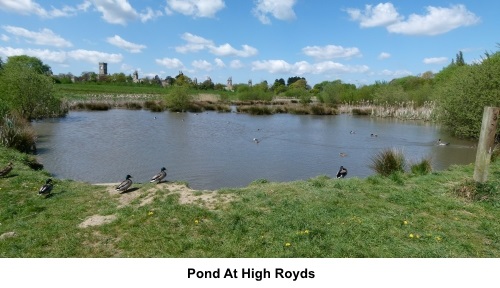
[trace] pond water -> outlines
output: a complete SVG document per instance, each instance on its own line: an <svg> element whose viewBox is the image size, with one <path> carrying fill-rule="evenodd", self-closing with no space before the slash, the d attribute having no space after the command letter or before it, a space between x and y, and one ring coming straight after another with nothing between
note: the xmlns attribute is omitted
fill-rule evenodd
<svg viewBox="0 0 500 288"><path fill-rule="evenodd" d="M453 138L437 126L429 123L348 115L322 116L279 114L268 116L254 116L245 114L208 112L196 113L151 112L146 110L132 110L114 109L107 111L71 111L66 118L49 119L34 122L33 125L38 134L38 159L54 177L78 180L93 183L121 182L127 174L132 175L134 182L145 183L164 166L168 169L167 181L186 181L194 189L217 189L225 187L243 187L258 179L281 182L306 179L322 175L334 177L342 164L348 169L347 177L366 177L375 173L369 168L372 157L381 149L394 147L402 150L409 161L417 161L424 157L431 157L433 170L443 170L453 164L474 163L476 151L473 142ZM446 146L435 146L436 141L440 138L452 144ZM347 154L343 158L340 153Z"/></svg>

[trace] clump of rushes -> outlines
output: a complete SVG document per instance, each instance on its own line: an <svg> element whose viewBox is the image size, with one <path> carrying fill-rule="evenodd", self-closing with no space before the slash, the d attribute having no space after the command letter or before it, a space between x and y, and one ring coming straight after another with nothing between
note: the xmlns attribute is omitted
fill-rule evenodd
<svg viewBox="0 0 500 288"><path fill-rule="evenodd" d="M372 163L369 167L373 170L378 174L384 176L388 176L394 173L399 172L404 172L405 166L405 159L404 155L401 150L396 149L392 148L388 148L381 151L373 157L371 159Z"/></svg>
<svg viewBox="0 0 500 288"><path fill-rule="evenodd" d="M420 175L426 175L432 172L431 160L427 158L424 158L419 162L411 165L410 169L413 174Z"/></svg>

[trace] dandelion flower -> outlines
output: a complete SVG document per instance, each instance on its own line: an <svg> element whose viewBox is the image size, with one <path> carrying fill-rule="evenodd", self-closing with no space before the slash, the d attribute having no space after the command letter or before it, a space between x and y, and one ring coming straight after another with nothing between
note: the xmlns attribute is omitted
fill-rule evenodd
<svg viewBox="0 0 500 288"><path fill-rule="evenodd" d="M288 243L285 243L286 248L287 247L291 246L291 243L287 242Z"/></svg>
<svg viewBox="0 0 500 288"><path fill-rule="evenodd" d="M415 236L413 234L409 234L409 238L413 238Z"/></svg>
<svg viewBox="0 0 500 288"><path fill-rule="evenodd" d="M149 211L148 214L148 216L150 216L154 214L154 212L153 211Z"/></svg>
<svg viewBox="0 0 500 288"><path fill-rule="evenodd" d="M408 225L408 221L406 220L404 220L403 223L404 225Z"/></svg>
<svg viewBox="0 0 500 288"><path fill-rule="evenodd" d="M309 230L305 230L304 232L305 234L309 234Z"/></svg>
<svg viewBox="0 0 500 288"><path fill-rule="evenodd" d="M439 236L437 236L434 238L438 241L441 241L443 239Z"/></svg>
<svg viewBox="0 0 500 288"><path fill-rule="evenodd" d="M194 223L197 224L199 223L199 220L197 219L195 219Z"/></svg>

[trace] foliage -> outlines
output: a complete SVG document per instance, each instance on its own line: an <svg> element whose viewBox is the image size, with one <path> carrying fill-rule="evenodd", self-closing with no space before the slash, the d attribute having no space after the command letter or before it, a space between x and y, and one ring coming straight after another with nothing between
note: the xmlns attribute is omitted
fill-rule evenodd
<svg viewBox="0 0 500 288"><path fill-rule="evenodd" d="M270 101L274 98L272 93L266 89L262 89L264 88L260 85L251 86L245 85L238 85L237 88L237 96L239 100L244 101L251 101L255 100L264 101Z"/></svg>
<svg viewBox="0 0 500 288"><path fill-rule="evenodd" d="M439 114L441 122L448 127L455 136L466 138L478 138L479 136L483 112L485 106L500 107L500 53L498 52L485 59L481 64L476 64L468 66L462 66L446 81L439 86ZM500 127L497 131L500 131Z"/></svg>
<svg viewBox="0 0 500 288"><path fill-rule="evenodd" d="M53 82L51 77L40 73L47 70L46 65L40 64L42 61L27 61L34 57L27 58L23 57L10 57L8 61L0 72L0 99L8 103L9 107L22 117L29 120L36 118L64 115L65 111L61 107L61 101L54 96L53 87Z"/></svg>
<svg viewBox="0 0 500 288"><path fill-rule="evenodd" d="M432 168L430 159L423 158L420 162L413 164L410 165L410 169L413 174L418 175L424 175L428 174L432 172Z"/></svg>
<svg viewBox="0 0 500 288"><path fill-rule="evenodd" d="M191 106L193 99L192 95L190 94L187 86L180 86L176 85L171 88L170 93L166 97L165 101L168 108L172 111L179 112L183 112L188 111Z"/></svg>
<svg viewBox="0 0 500 288"><path fill-rule="evenodd" d="M399 172L404 172L405 166L405 157L402 151L392 148L386 148L381 151L371 158L372 163L369 167L376 172L376 173L386 177L394 173Z"/></svg>
<svg viewBox="0 0 500 288"><path fill-rule="evenodd" d="M28 121L19 116L15 114L5 114L0 119L0 144L5 147L17 149L19 151L28 153L29 152L33 152L35 148L35 144L36 134L34 130Z"/></svg>

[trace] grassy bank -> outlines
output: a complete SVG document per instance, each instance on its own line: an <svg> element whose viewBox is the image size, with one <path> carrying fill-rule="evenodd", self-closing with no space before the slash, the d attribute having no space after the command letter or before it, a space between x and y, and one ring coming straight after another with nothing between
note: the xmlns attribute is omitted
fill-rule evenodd
<svg viewBox="0 0 500 288"><path fill-rule="evenodd" d="M490 182L477 186L472 180L473 166L454 166L448 170L423 176L400 174L387 178L373 176L366 179L331 179L327 176L287 183L269 183L264 180L257 181L245 188L210 191L192 191L180 183L170 182L158 184L134 184L131 192L119 194L113 191L113 186L99 186L67 180L56 179L52 197L44 198L37 195L37 191L49 175L45 170L35 170L32 157L0 147L0 167L11 161L15 164L13 171L0 180L0 257L500 257L500 211L499 207L500 161L493 163L490 170Z"/></svg>

